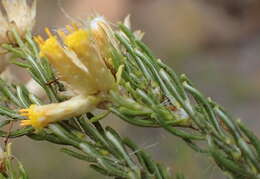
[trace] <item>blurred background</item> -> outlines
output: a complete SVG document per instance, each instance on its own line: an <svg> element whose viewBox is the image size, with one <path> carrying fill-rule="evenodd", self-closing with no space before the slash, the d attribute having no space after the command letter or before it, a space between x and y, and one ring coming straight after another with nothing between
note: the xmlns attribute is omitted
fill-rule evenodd
<svg viewBox="0 0 260 179"><path fill-rule="evenodd" d="M201 91L221 104L246 123L260 136L259 124L260 104L260 82L259 78L260 72L260 0L196 0L106 0L61 0L61 5L72 18L84 18L94 13L102 15L114 23L124 19L130 13L133 29L139 29L145 32L144 41L150 46L157 56L167 63L179 73L186 73ZM130 136L141 146L151 153L155 159L168 165L171 169L172 173L183 172L188 179L221 179L225 178L215 166L212 161L205 156L192 152L183 142L161 130L148 130L130 126L111 116L111 118L103 121L120 131L122 136ZM59 151L59 147L52 144L33 141L27 138L12 140L14 155L20 159L29 173L31 179L101 179L105 178L89 169L87 164L67 156ZM57 28L69 23L70 19L65 16L60 9L57 0L39 0L37 21L35 33L43 34L43 27Z"/></svg>

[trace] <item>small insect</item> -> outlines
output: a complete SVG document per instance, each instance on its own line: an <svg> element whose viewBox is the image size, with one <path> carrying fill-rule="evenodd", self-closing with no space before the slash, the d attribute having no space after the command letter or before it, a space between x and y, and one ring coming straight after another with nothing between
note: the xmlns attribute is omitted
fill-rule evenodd
<svg viewBox="0 0 260 179"><path fill-rule="evenodd" d="M49 86L56 83L57 84L59 79L57 78L55 79L50 81L45 84L48 85L49 85Z"/></svg>
<svg viewBox="0 0 260 179"><path fill-rule="evenodd" d="M165 106L168 107L166 108L172 111L176 111L177 109L177 107L173 105Z"/></svg>

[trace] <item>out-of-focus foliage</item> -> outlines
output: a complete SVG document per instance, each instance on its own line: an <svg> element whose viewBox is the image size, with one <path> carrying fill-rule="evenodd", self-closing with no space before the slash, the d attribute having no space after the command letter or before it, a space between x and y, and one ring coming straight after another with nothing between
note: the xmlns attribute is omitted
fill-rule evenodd
<svg viewBox="0 0 260 179"><path fill-rule="evenodd" d="M5 148L5 152L1 147L0 152L0 178L3 179L27 179L29 178L21 162L14 156L13 155L11 149L11 143L6 143Z"/></svg>

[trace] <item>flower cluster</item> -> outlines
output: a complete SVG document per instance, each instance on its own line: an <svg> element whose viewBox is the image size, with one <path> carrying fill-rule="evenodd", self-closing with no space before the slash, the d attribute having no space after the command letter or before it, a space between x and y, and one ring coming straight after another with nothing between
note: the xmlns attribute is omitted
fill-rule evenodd
<svg viewBox="0 0 260 179"><path fill-rule="evenodd" d="M111 46L111 41L109 33L109 24L101 17L96 17L90 21L89 25L79 24L74 24L70 26L66 26L66 31L60 30L62 29L57 30L58 35L57 36L51 33L49 29L45 29L49 39L45 40L39 36L35 37L40 49L40 56L46 58L56 71L59 79L68 85L72 89L75 94L75 96L64 102L40 106L34 105L27 109L22 109L21 114L28 117L29 119L22 121L22 125L31 125L36 128L41 128L51 123L85 113L96 107L104 98L109 90L115 88L115 78L106 64L109 59L109 50Z"/></svg>

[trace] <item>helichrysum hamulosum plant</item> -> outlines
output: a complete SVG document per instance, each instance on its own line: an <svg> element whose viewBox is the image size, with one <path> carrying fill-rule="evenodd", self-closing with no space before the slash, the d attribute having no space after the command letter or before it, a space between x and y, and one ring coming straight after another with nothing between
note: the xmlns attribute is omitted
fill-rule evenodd
<svg viewBox="0 0 260 179"><path fill-rule="evenodd" d="M124 23L119 23L117 27L112 28L107 20L100 16L93 16L86 20L82 20L54 31L46 28L47 39L31 34L35 14L34 5L30 8L26 0L15 0L11 2L3 0L8 17L1 17L7 25L1 28L1 41L3 50L14 58L21 60L11 62L28 71L31 76L44 90L48 101L42 100L28 90L25 86L12 84L7 81L0 80L1 98L0 114L5 117L0 124L2 128L13 123L19 123L20 127L15 130L0 132L2 137L15 138L27 136L35 140L46 141L63 146L62 151L73 157L88 162L92 168L101 174L117 178L128 178L137 179L156 178L160 179L177 178L182 179L182 175L171 175L168 168L152 160L147 152L141 149L128 138L123 138L110 126L103 128L102 121L109 113L113 113L126 122L139 127L162 128L181 139L196 152L202 153L208 157L213 159L226 176L237 179L255 179L260 178L260 142L256 135L239 120L235 120L226 110L211 99L206 97L196 89L192 82L184 75L179 76L161 60L156 58L151 51L141 40L141 33L132 32L127 18ZM103 109L100 114L94 115L90 113L95 109ZM17 11L16 18L11 18L12 11ZM19 19L19 12L24 19Z"/></svg>

